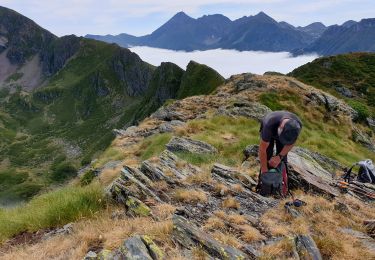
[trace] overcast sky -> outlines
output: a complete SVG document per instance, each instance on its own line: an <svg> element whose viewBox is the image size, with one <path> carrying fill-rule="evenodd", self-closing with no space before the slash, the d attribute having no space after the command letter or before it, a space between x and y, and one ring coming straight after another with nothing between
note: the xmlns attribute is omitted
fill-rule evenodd
<svg viewBox="0 0 375 260"><path fill-rule="evenodd" d="M208 14L222 13L233 20L245 16L253 15L263 11L278 21L286 21L294 25L306 25L312 22L321 21L327 25L340 24L348 20L358 20L365 18L375 18L375 0L191 0L187 1L175 0L65 0L0 0L0 5L13 9L30 18L53 33L60 36L68 34L84 35L89 34L118 34L124 32L139 36L150 33L172 17L176 12L183 11L195 18Z"/></svg>

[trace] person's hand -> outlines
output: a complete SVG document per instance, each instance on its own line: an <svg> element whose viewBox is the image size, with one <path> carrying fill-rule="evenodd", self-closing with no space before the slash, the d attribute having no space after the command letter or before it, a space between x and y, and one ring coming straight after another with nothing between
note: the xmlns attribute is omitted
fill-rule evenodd
<svg viewBox="0 0 375 260"><path fill-rule="evenodd" d="M277 168L281 161L280 157L278 156L274 156L274 158L273 156L269 162L269 165L273 168Z"/></svg>

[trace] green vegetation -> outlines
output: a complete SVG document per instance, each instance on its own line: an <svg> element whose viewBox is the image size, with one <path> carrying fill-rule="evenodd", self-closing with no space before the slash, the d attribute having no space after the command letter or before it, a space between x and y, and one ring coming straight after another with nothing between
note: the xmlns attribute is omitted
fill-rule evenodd
<svg viewBox="0 0 375 260"><path fill-rule="evenodd" d="M282 110L283 106L278 102L278 94L274 93L270 92L272 93L262 93L260 96L260 102L271 109L273 111Z"/></svg>
<svg viewBox="0 0 375 260"><path fill-rule="evenodd" d="M354 95L354 99L371 107L370 111L374 114L375 102L375 53L353 53L351 54L347 54L320 58L313 61L296 69L288 75L295 77L303 82L323 89L343 98L337 90L341 88L345 88L351 90Z"/></svg>
<svg viewBox="0 0 375 260"><path fill-rule="evenodd" d="M80 42L78 51L70 61L57 73L50 78L47 85L39 88L30 93L25 92L20 89L11 94L7 91L0 92L0 163L4 160L10 163L10 167L22 172L27 171L34 184L44 183L38 188L46 187L52 182L63 182L75 176L76 169L91 162L108 147L115 136L111 131L115 128L121 128L135 124L160 107L166 100L194 94L205 94L212 91L223 82L222 77L209 67L192 62L186 72L173 63L163 63L160 67L156 68L140 60L138 56L126 49L122 49L118 46L88 39L78 39ZM77 41L77 37L70 39L64 37L64 41ZM110 155L106 152L108 156L121 158L121 154ZM33 194L34 192L23 192L23 194ZM63 164L57 168L56 162ZM18 76L13 74L12 81ZM57 49L62 46L50 46Z"/></svg>
<svg viewBox="0 0 375 260"><path fill-rule="evenodd" d="M200 64L192 61L188 64L186 72L182 78L181 85L178 92L177 97L180 98L184 98L190 96L196 95L209 94L215 90L218 86L224 83L224 79L221 75L211 68L205 65Z"/></svg>
<svg viewBox="0 0 375 260"><path fill-rule="evenodd" d="M80 182L81 186L85 186L89 184L93 181L96 176L94 171L90 169L90 170L85 173L84 174L80 180Z"/></svg>
<svg viewBox="0 0 375 260"><path fill-rule="evenodd" d="M348 103L358 114L358 121L364 121L370 116L370 112L368 106L358 101L353 100L349 100Z"/></svg>
<svg viewBox="0 0 375 260"><path fill-rule="evenodd" d="M170 140L172 136L172 135L168 133L163 133L165 134L159 134L151 136L147 138L141 143L140 150L141 154L140 156L142 160L144 160L148 159L153 156L160 154L164 149L165 151L165 146Z"/></svg>
<svg viewBox="0 0 375 260"><path fill-rule="evenodd" d="M103 208L104 204L103 198L102 189L98 184L94 184L84 187L68 187L53 191L34 198L27 204L19 206L15 208L0 210L0 241L3 241L12 236L25 231L33 232L41 229L59 226L82 218L91 216Z"/></svg>
<svg viewBox="0 0 375 260"><path fill-rule="evenodd" d="M71 163L67 162L63 162L57 165L58 166L53 167L53 171L51 175L51 177L52 181L60 183L75 177L77 176L77 170Z"/></svg>
<svg viewBox="0 0 375 260"><path fill-rule="evenodd" d="M22 77L23 75L23 73L17 73L19 72L15 73L10 76L6 79L6 82L16 81Z"/></svg>

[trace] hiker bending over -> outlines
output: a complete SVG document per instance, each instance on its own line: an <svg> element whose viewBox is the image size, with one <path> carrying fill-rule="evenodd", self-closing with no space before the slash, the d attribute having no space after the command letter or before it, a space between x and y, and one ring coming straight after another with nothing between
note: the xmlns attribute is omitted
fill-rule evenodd
<svg viewBox="0 0 375 260"><path fill-rule="evenodd" d="M294 145L300 133L302 127L302 123L298 116L290 112L284 111L275 111L266 115L262 120L260 130L260 135L261 139L259 149L259 155L261 167L261 175L273 168L278 168L282 162L287 162L287 155ZM286 167L283 168L282 173L283 184L287 184L287 180ZM274 154L274 148L276 145L276 154ZM287 191L283 186L283 193Z"/></svg>

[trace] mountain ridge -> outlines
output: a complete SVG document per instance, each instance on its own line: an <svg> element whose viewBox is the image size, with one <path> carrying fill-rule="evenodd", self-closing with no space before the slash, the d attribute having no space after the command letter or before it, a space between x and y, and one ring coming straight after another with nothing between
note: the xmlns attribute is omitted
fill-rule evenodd
<svg viewBox="0 0 375 260"><path fill-rule="evenodd" d="M115 43L127 47L134 45L141 45L178 50L192 51L197 49L202 50L217 48L233 48L241 50L253 50L288 51L305 46L304 42L311 42L320 31L310 34L294 27L286 28L262 11L257 14L252 16L245 16L233 21L221 14L206 15L195 19L183 12L179 12L152 33L147 35L129 39L121 35L108 37L95 35L86 35L86 37ZM251 33L255 35L261 27L264 32L261 37L266 37L262 45L267 46L263 49L255 45L246 46L246 43L240 43L242 38L246 36L249 32L245 23L249 24L254 28ZM286 37L271 37L273 32L278 32L279 36L285 33ZM291 45L286 44L288 40L294 41ZM168 30L164 29L168 27Z"/></svg>

